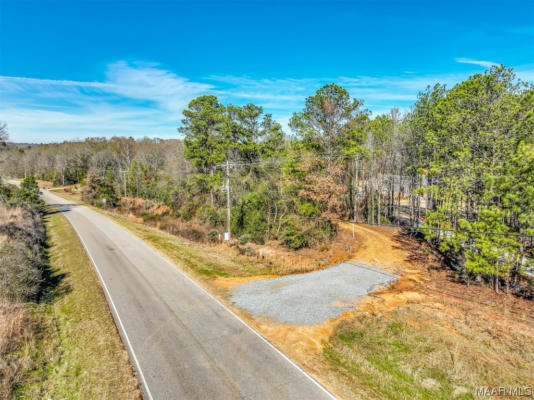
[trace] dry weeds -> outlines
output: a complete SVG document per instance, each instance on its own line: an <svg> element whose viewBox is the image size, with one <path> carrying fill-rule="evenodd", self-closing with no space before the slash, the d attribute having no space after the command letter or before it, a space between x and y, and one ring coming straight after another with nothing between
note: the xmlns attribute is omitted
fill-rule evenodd
<svg viewBox="0 0 534 400"><path fill-rule="evenodd" d="M25 304L14 304L0 299L0 398L5 399L9 398L14 388L18 386L22 383L25 372L33 366L33 361L29 353L28 349L32 347L35 342L35 334L29 313Z"/></svg>
<svg viewBox="0 0 534 400"><path fill-rule="evenodd" d="M29 211L18 207L8 207L0 202L0 398L4 399L10 398L15 389L22 384L24 376L33 365L33 361L29 350L36 340L36 325L29 310L28 301L37 299L41 294L43 269L45 260L43 247L45 239L44 228L40 216Z"/></svg>

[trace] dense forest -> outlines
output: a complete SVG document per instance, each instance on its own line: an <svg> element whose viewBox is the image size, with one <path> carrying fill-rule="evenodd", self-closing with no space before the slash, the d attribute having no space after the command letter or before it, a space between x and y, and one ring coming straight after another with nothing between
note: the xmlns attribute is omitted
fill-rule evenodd
<svg viewBox="0 0 534 400"><path fill-rule="evenodd" d="M186 221L194 219L211 227L210 238L217 241L218 233L228 231L240 241L262 243L268 240L278 240L290 248L297 249L327 242L336 235L336 220L402 226L433 244L464 281L485 281L496 288L521 294L531 293L534 223L534 88L516 79L512 69L500 66L475 75L451 88L438 84L420 93L410 112L402 114L395 108L385 115L372 116L360 99L351 98L346 90L335 84L327 84L305 100L305 107L290 118L290 134L259 106L222 104L215 96L201 96L191 101L183 116L176 140L115 138L91 138L83 141L20 146L12 145L0 152L0 171L3 176L23 177L31 175L58 185L82 185L85 199L95 205L110 207L118 205L120 197L142 198L167 205L173 215Z"/></svg>

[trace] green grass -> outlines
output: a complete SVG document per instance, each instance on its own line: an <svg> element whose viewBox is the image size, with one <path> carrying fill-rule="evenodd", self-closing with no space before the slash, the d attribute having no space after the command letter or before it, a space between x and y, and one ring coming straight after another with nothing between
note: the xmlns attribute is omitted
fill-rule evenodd
<svg viewBox="0 0 534 400"><path fill-rule="evenodd" d="M323 356L335 373L344 376L344 382L357 398L356 393L365 393L365 398L405 400L420 399L474 399L476 386L531 387L533 383L532 342L528 335L520 332L497 331L488 336L489 328L466 315L462 316L444 314L435 319L423 314L415 305L402 307L387 315L364 315L341 327L324 350Z"/></svg>
<svg viewBox="0 0 534 400"><path fill-rule="evenodd" d="M226 255L218 249L189 241L167 233L156 228L141 224L114 212L102 210L96 210L103 213L120 225L124 227L153 247L183 269L200 277L207 278L213 278L219 276L250 276L271 273L271 268L263 264L247 263L244 259L240 259L229 251Z"/></svg>
<svg viewBox="0 0 534 400"><path fill-rule="evenodd" d="M456 388L465 388L464 384L455 380L448 361L439 366L431 361L425 364L425 360L432 360L435 355L440 355L444 349L425 336L399 321L389 322L383 319L376 318L367 320L358 329L340 333L334 338L324 352L326 359L340 372L352 378L352 384L367 387L374 395L369 397L384 399L473 399L471 387L464 394L460 389L455 393Z"/></svg>
<svg viewBox="0 0 534 400"><path fill-rule="evenodd" d="M49 251L50 267L55 277L63 277L47 302L33 306L33 313L42 328L32 355L37 367L26 376L24 383L16 392L17 399L139 399L140 395L135 377L126 352L119 336L97 277L80 241L68 221L59 213L48 215L46 223L49 240Z"/></svg>

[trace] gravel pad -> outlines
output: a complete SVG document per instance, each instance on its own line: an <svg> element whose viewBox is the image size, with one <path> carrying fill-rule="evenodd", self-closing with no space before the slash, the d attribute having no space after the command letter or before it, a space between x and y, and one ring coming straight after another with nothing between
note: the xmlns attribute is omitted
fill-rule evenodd
<svg viewBox="0 0 534 400"><path fill-rule="evenodd" d="M255 281L243 284L233 290L231 300L237 306L247 311L256 317L267 317L285 323L297 325L312 325L336 317L346 310L354 308L356 300L364 296L378 287L386 285L398 279L398 277L379 268L352 262L345 262L330 268L308 273Z"/></svg>

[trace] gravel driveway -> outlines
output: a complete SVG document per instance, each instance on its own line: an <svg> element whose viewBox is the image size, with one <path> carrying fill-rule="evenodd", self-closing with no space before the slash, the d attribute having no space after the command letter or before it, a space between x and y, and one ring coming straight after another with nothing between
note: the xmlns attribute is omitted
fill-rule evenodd
<svg viewBox="0 0 534 400"><path fill-rule="evenodd" d="M313 325L337 316L346 310L354 308L356 301L377 288L389 284L399 278L379 268L353 262L345 262L330 268L308 273L255 281L240 285L232 291L231 301L237 306L247 311L256 317L267 317L285 323L297 325Z"/></svg>

